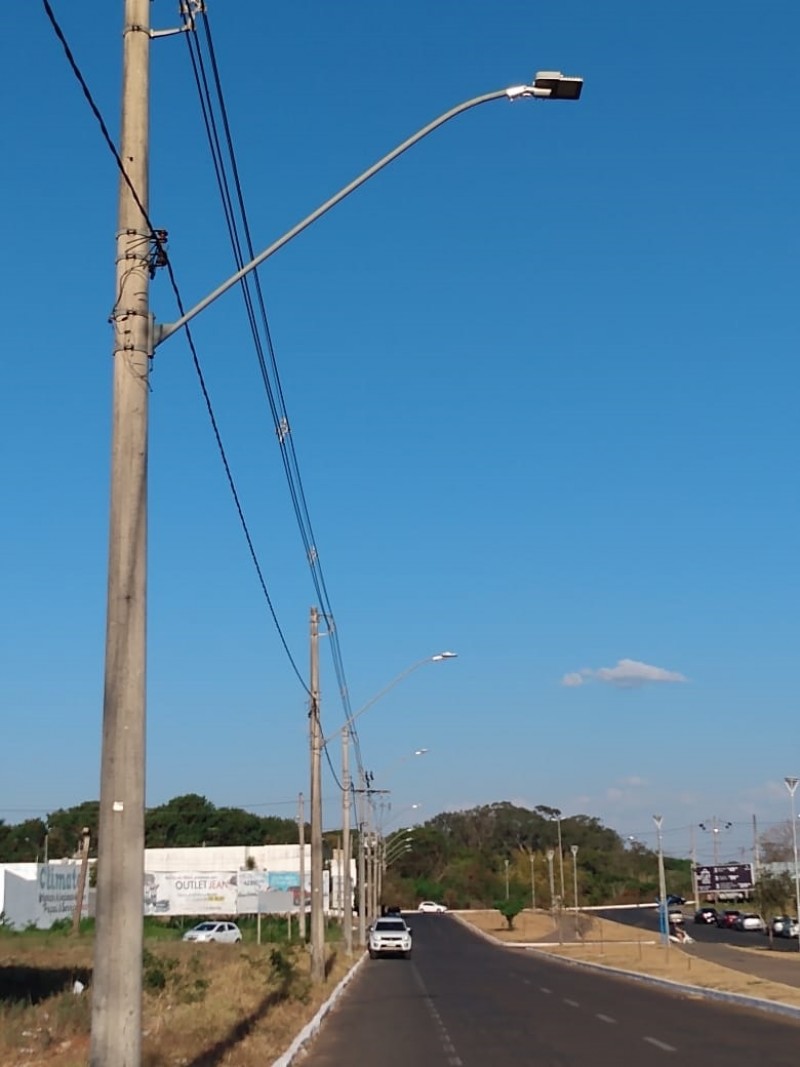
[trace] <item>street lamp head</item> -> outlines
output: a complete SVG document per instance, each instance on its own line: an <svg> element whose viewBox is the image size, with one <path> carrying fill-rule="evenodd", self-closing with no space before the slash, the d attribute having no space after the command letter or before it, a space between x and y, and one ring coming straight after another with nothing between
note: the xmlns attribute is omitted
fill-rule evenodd
<svg viewBox="0 0 800 1067"><path fill-rule="evenodd" d="M436 654L431 657L432 661L438 662L443 660L457 658L458 654L454 652L450 651L443 651L443 652Z"/></svg>
<svg viewBox="0 0 800 1067"><path fill-rule="evenodd" d="M792 776L788 776L784 778L785 784L791 796L794 796L795 792L800 781L797 777Z"/></svg>
<svg viewBox="0 0 800 1067"><path fill-rule="evenodd" d="M570 846L570 850L574 858L578 854L579 846L574 844Z"/></svg>
<svg viewBox="0 0 800 1067"><path fill-rule="evenodd" d="M533 83L534 89L542 91L539 95L545 95L549 99L579 100L583 86L583 79L579 77L565 76L559 71L538 71L535 76Z"/></svg>
<svg viewBox="0 0 800 1067"><path fill-rule="evenodd" d="M429 748L421 748L414 751L413 756L421 756L429 752Z"/></svg>
<svg viewBox="0 0 800 1067"><path fill-rule="evenodd" d="M653 815L653 820L657 828L660 830L662 826L663 819L663 815Z"/></svg>

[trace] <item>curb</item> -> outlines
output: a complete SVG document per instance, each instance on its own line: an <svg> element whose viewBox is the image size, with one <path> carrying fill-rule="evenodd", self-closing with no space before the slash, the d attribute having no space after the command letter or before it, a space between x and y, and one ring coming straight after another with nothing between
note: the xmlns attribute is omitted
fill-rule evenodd
<svg viewBox="0 0 800 1067"><path fill-rule="evenodd" d="M303 1050L305 1046L318 1032L324 1018L335 1005L352 979L359 970L367 957L365 952L343 978L332 992L330 997L323 1003L309 1023L304 1026L287 1050L272 1063L271 1067L290 1067L299 1053Z"/></svg>
<svg viewBox="0 0 800 1067"><path fill-rule="evenodd" d="M672 980L633 972L597 963L572 959L565 957L548 955L547 958L558 964L598 971L630 979L675 993L747 1007L767 1013L789 1016L796 1019L800 1019L800 1008L780 1002L735 993L725 992L704 987L680 983Z"/></svg>
<svg viewBox="0 0 800 1067"><path fill-rule="evenodd" d="M699 986L680 983L670 979L660 978L588 961L578 960L541 951L542 948L552 947L552 943L514 943L500 941L461 918L456 916L462 924L479 936L499 947L508 949L521 948L526 951L539 953L540 958L545 958L553 963L592 970L644 983L674 993L748 1007L765 1013L786 1016L800 1020L800 1008L774 1001L751 997L744 994L730 993Z"/></svg>

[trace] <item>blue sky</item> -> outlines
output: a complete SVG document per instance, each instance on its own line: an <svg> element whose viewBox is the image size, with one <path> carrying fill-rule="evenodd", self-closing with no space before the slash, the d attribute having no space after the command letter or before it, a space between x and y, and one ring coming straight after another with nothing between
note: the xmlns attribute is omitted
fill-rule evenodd
<svg viewBox="0 0 800 1067"><path fill-rule="evenodd" d="M500 799L585 813L652 844L652 812L663 813L667 847L688 850L689 828L716 817L734 824L724 846L735 860L750 843L753 813L764 827L789 814L783 775L799 773L793 664L798 643L798 171L796 53L800 14L791 1L653 5L626 0L558 5L304 0L294 4L210 5L209 15L255 242L262 248L400 141L458 102L556 68L587 79L581 102L499 101L468 112L432 135L271 259L260 271L297 451L355 709L413 662L448 648L460 658L417 669L359 720L365 764L391 792L394 823ZM116 178L113 162L39 4L15 4L2 62L14 104L4 112L6 409L3 421L4 608L0 817L11 821L98 795L103 656ZM151 381L148 803L195 790L215 801L288 816L307 779L305 695L279 644L245 546L184 338L175 335L158 350ZM198 352L274 603L296 661L306 670L308 613L314 596L239 295L231 292L194 323ZM151 217L165 229L180 290L191 305L233 271L184 39L170 37L153 43ZM52 5L113 133L119 114L121 2ZM326 733L343 721L330 661L323 656L322 701ZM176 317L163 272L151 288L158 321ZM156 0L153 26L175 25L174 5ZM327 823L336 823L337 787L327 779Z"/></svg>

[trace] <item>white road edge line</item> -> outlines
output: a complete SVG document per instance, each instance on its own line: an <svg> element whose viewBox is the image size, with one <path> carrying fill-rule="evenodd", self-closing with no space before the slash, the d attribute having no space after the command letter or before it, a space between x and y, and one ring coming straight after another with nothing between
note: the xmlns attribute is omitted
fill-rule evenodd
<svg viewBox="0 0 800 1067"><path fill-rule="evenodd" d="M568 998L563 998L564 1003L571 1006L576 1008L580 1006L578 1002L572 999Z"/></svg>
<svg viewBox="0 0 800 1067"><path fill-rule="evenodd" d="M548 988L544 987L540 987L540 991L544 994L549 995L551 994L551 990Z"/></svg>
<svg viewBox="0 0 800 1067"><path fill-rule="evenodd" d="M601 1013L597 1013L596 1016L599 1020L609 1024L616 1024L616 1020L609 1016Z"/></svg>
<svg viewBox="0 0 800 1067"><path fill-rule="evenodd" d="M666 1052L675 1052L676 1048L653 1037L645 1036L642 1040Z"/></svg>

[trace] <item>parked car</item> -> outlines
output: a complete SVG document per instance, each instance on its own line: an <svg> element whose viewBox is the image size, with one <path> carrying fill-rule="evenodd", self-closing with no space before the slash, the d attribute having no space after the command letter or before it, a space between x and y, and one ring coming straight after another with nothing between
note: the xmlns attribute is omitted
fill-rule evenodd
<svg viewBox="0 0 800 1067"><path fill-rule="evenodd" d="M716 921L717 926L721 928L731 928L738 917L741 913L737 910L726 910L718 914Z"/></svg>
<svg viewBox="0 0 800 1067"><path fill-rule="evenodd" d="M411 958L412 946L412 932L402 917L378 918L370 929L368 949L370 958L374 959L380 956L393 955L400 955L407 959Z"/></svg>
<svg viewBox="0 0 800 1067"><path fill-rule="evenodd" d="M769 927L774 936L784 936L784 927L789 927L792 921L789 915L782 915L778 916L774 916L769 923Z"/></svg>
<svg viewBox="0 0 800 1067"><path fill-rule="evenodd" d="M782 916L780 919L780 929L775 931L779 936L789 938L798 937L798 932L799 928L797 920L789 916ZM774 924L777 920L773 920Z"/></svg>
<svg viewBox="0 0 800 1067"><path fill-rule="evenodd" d="M762 918L758 914L752 913L741 913L734 921L732 925L735 929L743 931L753 931L762 932L765 928L765 924Z"/></svg>
<svg viewBox="0 0 800 1067"><path fill-rule="evenodd" d="M418 906L418 912L437 913L442 913L447 911L446 906L432 901L422 901Z"/></svg>
<svg viewBox="0 0 800 1067"><path fill-rule="evenodd" d="M704 924L709 925L716 924L718 915L716 908L709 906L699 908L695 913L693 921L697 924Z"/></svg>
<svg viewBox="0 0 800 1067"><path fill-rule="evenodd" d="M684 921L684 916L682 910L678 907L668 907L668 921L671 926L679 925L683 925Z"/></svg>
<svg viewBox="0 0 800 1067"><path fill-rule="evenodd" d="M192 928L183 935L183 941L194 942L212 942L237 943L242 941L241 931L235 923L224 921L205 921Z"/></svg>

